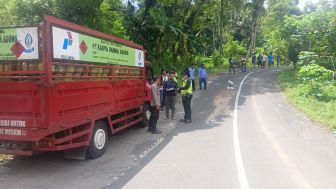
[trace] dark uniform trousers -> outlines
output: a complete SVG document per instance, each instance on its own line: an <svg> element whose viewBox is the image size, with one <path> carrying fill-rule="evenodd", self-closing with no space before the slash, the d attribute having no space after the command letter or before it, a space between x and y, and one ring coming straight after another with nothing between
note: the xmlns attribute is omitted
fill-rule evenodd
<svg viewBox="0 0 336 189"><path fill-rule="evenodd" d="M186 94L182 96L182 100L185 114L184 116L184 120L187 121L191 121L191 113L192 115L191 107L191 103L192 95L188 94Z"/></svg>
<svg viewBox="0 0 336 189"><path fill-rule="evenodd" d="M157 110L155 106L151 106L150 108L151 112L151 115L149 121L149 126L148 130L151 131L155 131L156 129L157 122L159 118L159 110Z"/></svg>

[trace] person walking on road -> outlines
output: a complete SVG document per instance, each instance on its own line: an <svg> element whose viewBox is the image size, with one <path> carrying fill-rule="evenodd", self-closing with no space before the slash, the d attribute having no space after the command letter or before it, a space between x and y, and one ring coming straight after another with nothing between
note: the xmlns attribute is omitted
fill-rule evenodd
<svg viewBox="0 0 336 189"><path fill-rule="evenodd" d="M178 88L181 93L182 97L182 101L185 114L184 113L184 118L179 121L186 123L184 124L187 124L191 123L191 116L192 112L191 108L192 92L192 88L191 81L189 78L189 72L187 71L183 73L182 82L182 87Z"/></svg>
<svg viewBox="0 0 336 189"><path fill-rule="evenodd" d="M253 68L255 69L256 67L256 56L255 52L253 52L252 59Z"/></svg>
<svg viewBox="0 0 336 189"><path fill-rule="evenodd" d="M262 68L263 58L262 54L260 53L259 52L258 61L258 68Z"/></svg>
<svg viewBox="0 0 336 189"><path fill-rule="evenodd" d="M243 54L242 56L241 54L240 64L241 62L241 71L242 73L246 72L246 59Z"/></svg>
<svg viewBox="0 0 336 189"><path fill-rule="evenodd" d="M152 85L151 86L151 95L152 97L150 102L150 106L151 114L149 121L149 125L148 132L150 132L153 134L160 134L161 132L156 128L158 119L159 119L160 103L160 95L158 86L160 85L160 78L154 78L154 81Z"/></svg>
<svg viewBox="0 0 336 189"><path fill-rule="evenodd" d="M192 83L192 90L195 91L195 64L193 63L189 69L190 79Z"/></svg>
<svg viewBox="0 0 336 189"><path fill-rule="evenodd" d="M171 109L171 119L174 120L175 110L176 96L176 92L178 88L178 86L177 82L174 81L174 77L175 77L173 73L172 72L169 76L169 80L164 84L163 88L165 92L166 96L165 95L166 105L166 119L169 119L169 109Z"/></svg>
<svg viewBox="0 0 336 189"><path fill-rule="evenodd" d="M268 57L269 68L270 67L274 67L274 58L272 54L272 52L271 52Z"/></svg>
<svg viewBox="0 0 336 189"><path fill-rule="evenodd" d="M229 61L229 73L233 72L234 74L235 72L234 63L232 59L232 57L230 54ZM231 71L231 70L232 70L233 71Z"/></svg>
<svg viewBox="0 0 336 189"><path fill-rule="evenodd" d="M199 83L199 87L201 91L202 89L202 84L204 88L205 91L207 87L207 72L204 66L204 64L202 64L200 68L198 69Z"/></svg>
<svg viewBox="0 0 336 189"><path fill-rule="evenodd" d="M267 54L263 55L263 68L266 68L267 59L267 55L265 55Z"/></svg>

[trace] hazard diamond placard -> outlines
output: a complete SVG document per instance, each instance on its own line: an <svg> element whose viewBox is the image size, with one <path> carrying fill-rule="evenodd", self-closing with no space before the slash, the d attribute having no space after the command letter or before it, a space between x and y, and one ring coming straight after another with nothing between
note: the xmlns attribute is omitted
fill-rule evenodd
<svg viewBox="0 0 336 189"><path fill-rule="evenodd" d="M36 27L23 27L21 28L10 28L0 29L0 60L34 60L39 59L39 51L38 28Z"/></svg>

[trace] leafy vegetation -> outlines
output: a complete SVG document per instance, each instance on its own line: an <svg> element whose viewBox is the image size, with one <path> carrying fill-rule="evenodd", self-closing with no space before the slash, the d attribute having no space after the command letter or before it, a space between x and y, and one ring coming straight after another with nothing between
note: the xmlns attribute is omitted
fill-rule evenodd
<svg viewBox="0 0 336 189"><path fill-rule="evenodd" d="M302 111L314 120L319 122L327 126L331 130L336 130L336 87L334 82L315 82L313 86L309 83L302 82L302 81L298 76L296 70L291 70L282 73L279 77L280 83L285 95L287 96L289 102L296 107L301 111Z"/></svg>
<svg viewBox="0 0 336 189"><path fill-rule="evenodd" d="M148 59L155 64L157 73L163 67L170 69L174 67L180 70L193 63L197 63L204 58L212 58L212 62L207 61L203 62L208 66L225 67L228 57L232 54L234 61L239 61L240 55L250 56L252 52L273 53L294 64L298 62L300 51L308 51L316 53L326 63L325 67L329 67L329 57L335 57L336 41L335 25L336 21L335 1L321 0L319 4L308 3L303 9L298 8L298 0L253 0L249 1L243 0L174 0L85 0L81 0L79 4L77 0L0 0L0 26L8 26L27 25L41 22L44 14L54 15L67 20L107 33L131 40L143 45L148 51Z"/></svg>
<svg viewBox="0 0 336 189"><path fill-rule="evenodd" d="M67 20L107 33L128 39L143 45L148 51L148 59L156 65L155 71L159 72L163 67L170 69L174 67L181 70L193 63L198 63L204 59L207 67L225 67L226 60L231 53L236 57L236 53L248 55L255 47L257 35L256 34L260 26L260 21L266 10L264 6L265 0L255 0L251 1L239 0L216 0L212 1L206 0L178 0L174 1L168 0L142 0L136 1L130 0L126 1L122 0L81 0L79 4L77 0L0 0L0 4L4 5L0 8L0 26L6 26L29 25L29 24L41 22L44 14L54 15ZM208 62L208 58L213 59Z"/></svg>
<svg viewBox="0 0 336 189"><path fill-rule="evenodd" d="M315 82L320 82L325 83L333 80L333 72L322 67L316 64L311 64L309 65L308 65L301 67L298 73L299 78L300 76L301 81L310 83L311 84Z"/></svg>

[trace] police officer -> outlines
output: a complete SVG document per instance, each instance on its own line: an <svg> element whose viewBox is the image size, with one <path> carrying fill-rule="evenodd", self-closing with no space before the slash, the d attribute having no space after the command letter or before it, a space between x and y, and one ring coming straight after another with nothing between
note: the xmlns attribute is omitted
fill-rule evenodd
<svg viewBox="0 0 336 189"><path fill-rule="evenodd" d="M153 83L151 86L151 94L152 98L150 102L150 106L151 114L149 122L149 125L148 132L150 132L153 134L159 134L162 132L156 128L157 122L159 118L160 102L160 98L158 86L160 83L160 78L155 78Z"/></svg>
<svg viewBox="0 0 336 189"><path fill-rule="evenodd" d="M186 124L192 123L191 122L191 113L192 115L191 108L192 90L192 83L190 79L189 78L189 71L187 70L183 72L182 81L182 87L179 88L180 93L181 91L183 105L185 114L184 117L185 118L180 121L185 123Z"/></svg>

